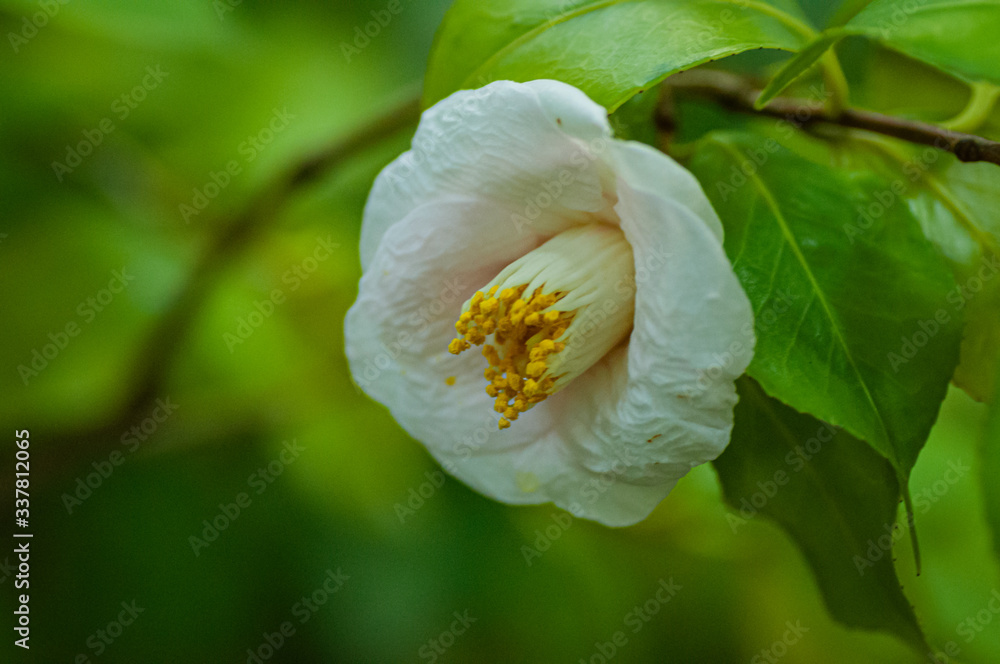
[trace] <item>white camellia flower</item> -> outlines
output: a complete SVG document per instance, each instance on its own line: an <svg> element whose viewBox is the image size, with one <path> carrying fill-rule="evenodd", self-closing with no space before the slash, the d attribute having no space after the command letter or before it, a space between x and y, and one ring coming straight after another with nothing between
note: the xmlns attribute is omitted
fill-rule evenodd
<svg viewBox="0 0 1000 664"><path fill-rule="evenodd" d="M745 371L754 345L752 309L722 248L722 225L695 178L667 156L643 144L613 139L605 110L571 85L541 80L523 84L503 81L453 95L424 112L411 149L386 168L376 180L366 207L361 238L362 277L357 300L346 316L346 351L355 381L456 476L485 495L516 505L552 502L578 515L616 527L643 520L692 467L718 457L729 441L736 398L734 380Z"/></svg>

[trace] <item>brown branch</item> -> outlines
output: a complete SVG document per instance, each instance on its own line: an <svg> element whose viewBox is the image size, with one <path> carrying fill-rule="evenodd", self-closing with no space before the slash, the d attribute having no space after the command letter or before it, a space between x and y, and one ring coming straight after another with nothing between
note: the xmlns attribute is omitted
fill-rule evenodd
<svg viewBox="0 0 1000 664"><path fill-rule="evenodd" d="M332 169L364 150L415 124L419 116L420 106L418 96L375 118L347 137L337 141L291 168L266 187L229 221L220 223L223 229L210 243L167 312L150 333L136 357L126 401L101 423L84 431L67 433L63 438L74 441L73 445L54 445L42 447L47 458L39 464L47 470L47 475L57 475L59 470L67 470L80 462L87 463L103 450L116 446L123 431L138 421L148 416L158 397L162 398L167 375L195 318L220 277L225 271L277 216L284 205L297 193Z"/></svg>
<svg viewBox="0 0 1000 664"><path fill-rule="evenodd" d="M730 110L781 118L800 126L822 123L865 130L901 139L913 143L930 146L953 153L963 162L987 162L1000 165L1000 143L978 136L952 131L930 124L857 109L848 109L837 115L832 115L822 102L784 97L775 98L763 110L753 107L761 91L742 77L724 72L708 70L692 70L668 79L668 83L674 90L688 92L712 99Z"/></svg>

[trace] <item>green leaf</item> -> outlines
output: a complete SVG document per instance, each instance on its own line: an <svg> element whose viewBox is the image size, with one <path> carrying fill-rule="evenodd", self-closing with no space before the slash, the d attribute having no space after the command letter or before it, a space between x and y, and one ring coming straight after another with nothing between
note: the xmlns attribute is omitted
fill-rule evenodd
<svg viewBox="0 0 1000 664"><path fill-rule="evenodd" d="M871 0L844 0L831 17L828 23L829 26L839 26L845 24L865 7L873 1Z"/></svg>
<svg viewBox="0 0 1000 664"><path fill-rule="evenodd" d="M788 62L768 84L755 102L755 107L759 109L764 108L768 102L776 97L793 82L816 64L833 44L841 39L843 35L833 32L828 32L810 44Z"/></svg>
<svg viewBox="0 0 1000 664"><path fill-rule="evenodd" d="M948 297L948 309L963 311L966 324L959 365L954 376L954 382L978 401L991 401L996 395L996 367L1000 357L1000 233L1000 170L993 164L982 163L964 164L947 154L939 162L921 173L915 185L917 194L911 207L920 219L928 236L940 246L950 262L958 284Z"/></svg>
<svg viewBox="0 0 1000 664"><path fill-rule="evenodd" d="M989 410L985 431L980 446L980 475L984 501L985 512L988 526L992 534L993 547L996 556L1000 559L1000 484L995 480L1000 474L1000 395L995 394ZM991 367L995 374L1000 374L1000 363L996 363Z"/></svg>
<svg viewBox="0 0 1000 664"><path fill-rule="evenodd" d="M654 120L658 113L659 106L662 102L661 91L661 86L657 86L634 96L623 104L613 113L609 117L614 135L618 139L642 142L654 147L661 144L661 128Z"/></svg>
<svg viewBox="0 0 1000 664"><path fill-rule="evenodd" d="M479 87L490 81L503 79L519 81L550 78L573 84L611 111L638 92L681 70L712 60L759 48L795 51L816 35L791 0L534 0L456 0L438 33L430 60L425 86L425 102L428 106L457 90Z"/></svg>
<svg viewBox="0 0 1000 664"><path fill-rule="evenodd" d="M881 41L889 47L929 63L965 80L1000 83L1000 38L1000 5L994 0L875 0L844 26L847 31Z"/></svg>
<svg viewBox="0 0 1000 664"><path fill-rule="evenodd" d="M921 649L926 645L912 608L902 592L892 561L892 543L903 535L895 526L899 487L892 466L861 441L810 416L798 412L767 396L756 382L743 378L739 385L740 401L736 408L732 442L714 463L727 501L739 513L727 517L735 532L759 513L778 523L801 549L813 571L831 616L849 627L886 631Z"/></svg>
<svg viewBox="0 0 1000 664"><path fill-rule="evenodd" d="M991 401L997 381L994 368L1000 359L1000 201L1000 169L988 163L961 163L953 155L931 148L910 146L888 138L854 134L852 139L842 143L834 154L827 144L814 154L819 160L856 173L877 172L894 184L884 196L900 197L919 222L924 233L946 258L957 284L947 295L944 308L949 314L964 315L965 329L959 365L953 378L955 383L978 401ZM820 141L810 141L815 145L825 145ZM801 150L806 141L800 137Z"/></svg>
<svg viewBox="0 0 1000 664"><path fill-rule="evenodd" d="M1000 3L992 0L874 0L843 26L829 29L789 61L767 86L767 96L762 96L758 103L762 104L778 95L794 80L813 65L828 49L845 36L856 35L868 37L904 54L928 63L966 81L1000 83L1000 38Z"/></svg>
<svg viewBox="0 0 1000 664"><path fill-rule="evenodd" d="M749 372L770 394L793 407L850 431L892 462L900 476L909 512L906 479L931 429L958 359L961 313L945 309L947 296L956 284L942 256L924 236L914 214L892 196L892 181L873 173L841 171L836 165L819 163L824 150L831 161L830 149L818 142L804 146L820 153L807 159L762 132L710 133L697 147L691 166L726 226L725 248L754 307L758 341ZM791 145L794 133L786 127Z"/></svg>

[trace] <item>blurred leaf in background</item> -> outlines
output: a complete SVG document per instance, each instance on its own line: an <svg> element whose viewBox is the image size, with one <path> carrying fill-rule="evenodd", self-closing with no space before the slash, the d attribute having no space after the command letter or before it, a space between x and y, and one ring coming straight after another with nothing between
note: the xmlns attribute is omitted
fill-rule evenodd
<svg viewBox="0 0 1000 664"><path fill-rule="evenodd" d="M412 661L591 662L611 661L739 662L782 655L782 662L919 662L922 658L889 636L845 629L829 618L806 561L781 530L759 519L733 533L713 469L700 467L642 525L618 531L579 521L551 507L515 508L493 503L444 475L383 409L352 386L342 351L342 321L361 275L356 249L363 205L375 173L409 145L405 128L352 155L272 209L267 195L284 174L419 93L433 35L447 8L446 0L369 0L353 3L164 0L39 2L3 0L0 127L0 312L0 417L7 431L30 429L32 460L31 652L5 644L5 662L251 662ZM911 476L921 530L925 569L917 578L903 544L897 572L935 649L954 641L966 661L990 662L1000 650L996 625L973 629L998 583L974 472L942 485L942 469L973 459L983 409L954 390ZM899 57L849 42L844 67L856 81L871 75L865 63ZM886 104L912 101L901 78L864 88ZM0 553L4 614L13 610L12 548ZM251 204L252 233L231 233ZM907 62L943 87L949 81ZM812 17L832 13L815 1Z"/></svg>

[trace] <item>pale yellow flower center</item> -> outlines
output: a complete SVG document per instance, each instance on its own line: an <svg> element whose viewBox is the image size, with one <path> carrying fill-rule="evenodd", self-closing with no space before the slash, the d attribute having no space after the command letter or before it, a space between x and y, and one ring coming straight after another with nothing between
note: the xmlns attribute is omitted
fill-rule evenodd
<svg viewBox="0 0 1000 664"><path fill-rule="evenodd" d="M499 428L508 428L519 416L564 387L626 338L631 328L634 306L634 268L631 248L618 227L594 223L563 232L510 265L466 303L455 326L458 336L448 347L455 356L474 346L481 346L488 365L484 372L487 394L495 400L493 409L500 413Z"/></svg>

